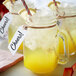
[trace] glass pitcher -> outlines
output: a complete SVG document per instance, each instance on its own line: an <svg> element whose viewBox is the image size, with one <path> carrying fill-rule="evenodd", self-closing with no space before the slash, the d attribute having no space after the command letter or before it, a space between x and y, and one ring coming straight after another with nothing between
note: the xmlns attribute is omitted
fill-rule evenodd
<svg viewBox="0 0 76 76"><path fill-rule="evenodd" d="M64 12L64 14L62 18L62 23L61 32L63 32L66 36L68 41L69 51L70 55L71 55L75 54L76 50L76 3L75 5L72 1L72 3L67 3L69 2L66 3L64 2L60 5L59 10L60 12ZM61 55L64 51L64 48L62 43L64 42L60 39L59 42L59 47L60 53Z"/></svg>
<svg viewBox="0 0 76 76"><path fill-rule="evenodd" d="M56 22L56 16L52 14L55 13L51 11L51 14L50 12L48 13L43 14L43 10L42 12L40 11L38 12L32 16L28 18L30 18L30 20L27 20L27 25L29 25L24 27L27 28L27 35L24 40L23 45L24 61L24 66L34 72L34 73L41 74L51 73L56 67L59 61L60 64L65 64L68 60L68 47L66 37L64 34L59 32L59 28L56 24L57 20ZM63 40L64 48L64 54L62 55L60 55L58 49L59 37Z"/></svg>

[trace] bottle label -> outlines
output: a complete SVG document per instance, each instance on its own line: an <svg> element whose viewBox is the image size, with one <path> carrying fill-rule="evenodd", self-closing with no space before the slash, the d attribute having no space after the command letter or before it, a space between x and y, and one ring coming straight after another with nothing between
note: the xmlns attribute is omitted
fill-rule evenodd
<svg viewBox="0 0 76 76"><path fill-rule="evenodd" d="M60 28L62 25L62 19L58 19L57 22L57 24Z"/></svg>
<svg viewBox="0 0 76 76"><path fill-rule="evenodd" d="M5 36L8 30L8 28L12 20L12 15L10 13L6 13L0 22L0 36L3 37Z"/></svg>
<svg viewBox="0 0 76 76"><path fill-rule="evenodd" d="M17 51L19 47L23 41L27 33L27 28L26 30L22 27L24 26L20 26L16 32L8 46L8 48L11 52L13 56Z"/></svg>

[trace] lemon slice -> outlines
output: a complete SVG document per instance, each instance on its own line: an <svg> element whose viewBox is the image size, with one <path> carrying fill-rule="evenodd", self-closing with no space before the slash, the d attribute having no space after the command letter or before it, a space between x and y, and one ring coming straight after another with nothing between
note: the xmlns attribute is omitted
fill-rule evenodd
<svg viewBox="0 0 76 76"><path fill-rule="evenodd" d="M6 6L8 10L10 10L11 4L10 0L6 0L3 2L3 6L4 4ZM11 0L14 2L15 2L15 0Z"/></svg>
<svg viewBox="0 0 76 76"><path fill-rule="evenodd" d="M24 9L23 9L18 12L21 17L26 21L26 20L28 16L28 14L26 10ZM29 8L30 11L32 15L36 13L36 9Z"/></svg>
<svg viewBox="0 0 76 76"><path fill-rule="evenodd" d="M56 6L55 6L54 2L50 2L48 5L48 7L52 9L52 10L56 10ZM60 2L56 1L58 7L60 4Z"/></svg>

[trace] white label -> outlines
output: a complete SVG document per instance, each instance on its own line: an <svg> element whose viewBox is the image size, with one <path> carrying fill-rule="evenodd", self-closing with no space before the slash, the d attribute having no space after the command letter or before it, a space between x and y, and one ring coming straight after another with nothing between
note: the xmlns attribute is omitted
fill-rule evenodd
<svg viewBox="0 0 76 76"><path fill-rule="evenodd" d="M3 37L4 37L6 33L8 30L8 28L12 20L12 15L10 13L6 13L8 14L5 14L0 23L0 36Z"/></svg>
<svg viewBox="0 0 76 76"><path fill-rule="evenodd" d="M60 28L62 25L62 19L60 19L57 21L57 24Z"/></svg>
<svg viewBox="0 0 76 76"><path fill-rule="evenodd" d="M8 44L8 48L11 52L13 56L14 55L23 41L27 33L27 30L23 29L23 27L21 25L16 32L9 45Z"/></svg>

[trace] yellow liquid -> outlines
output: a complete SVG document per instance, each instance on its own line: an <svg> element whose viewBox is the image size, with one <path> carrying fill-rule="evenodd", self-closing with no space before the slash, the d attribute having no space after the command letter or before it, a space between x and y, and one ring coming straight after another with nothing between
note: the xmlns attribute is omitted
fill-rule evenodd
<svg viewBox="0 0 76 76"><path fill-rule="evenodd" d="M56 54L54 50L49 50L51 51L39 49L31 50L25 47L24 48L24 66L34 72L34 73L41 74L51 73L56 67L58 61L56 60L58 60Z"/></svg>
<svg viewBox="0 0 76 76"><path fill-rule="evenodd" d="M72 30L70 33L72 37L72 39L71 38L67 32L68 31L62 30L62 32L66 35L68 42L69 50L69 54L74 54L76 51L76 30ZM64 51L63 42L61 38L59 38L59 52L60 54L64 54ZM73 41L71 40L73 39Z"/></svg>

